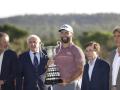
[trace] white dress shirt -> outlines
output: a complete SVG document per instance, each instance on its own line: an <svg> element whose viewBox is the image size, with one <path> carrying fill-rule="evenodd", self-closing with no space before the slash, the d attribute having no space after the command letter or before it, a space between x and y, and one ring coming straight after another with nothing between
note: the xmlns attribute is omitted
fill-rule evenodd
<svg viewBox="0 0 120 90"><path fill-rule="evenodd" d="M89 80L91 80L91 78L94 66L95 66L95 63L97 58L95 58L95 59L91 61L89 59L88 65L89 63L89 69L88 73L89 77Z"/></svg>
<svg viewBox="0 0 120 90"><path fill-rule="evenodd" d="M32 63L33 65L34 63L34 52L31 51L29 52ZM41 58L40 52L36 52L36 56L38 60L38 64L40 64L40 56Z"/></svg>
<svg viewBox="0 0 120 90"><path fill-rule="evenodd" d="M4 52L0 54L0 75L1 73L2 64Z"/></svg>
<svg viewBox="0 0 120 90"><path fill-rule="evenodd" d="M117 78L120 66L120 56L117 49L116 48L116 52L112 66L112 85L116 85Z"/></svg>

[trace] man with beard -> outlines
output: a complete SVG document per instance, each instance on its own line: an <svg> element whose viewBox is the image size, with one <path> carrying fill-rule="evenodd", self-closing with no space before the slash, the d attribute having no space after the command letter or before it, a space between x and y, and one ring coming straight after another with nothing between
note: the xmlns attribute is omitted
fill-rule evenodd
<svg viewBox="0 0 120 90"><path fill-rule="evenodd" d="M81 77L83 70L83 62L85 61L85 57L83 51L77 46L72 42L73 32L73 30L71 26L66 24L65 24L61 26L59 30L61 40L61 44L56 50L56 56L55 56L53 61L55 65L57 65L58 66L60 70L61 78L63 81L63 83L57 84L53 86L53 90L76 90L76 81L78 81Z"/></svg>

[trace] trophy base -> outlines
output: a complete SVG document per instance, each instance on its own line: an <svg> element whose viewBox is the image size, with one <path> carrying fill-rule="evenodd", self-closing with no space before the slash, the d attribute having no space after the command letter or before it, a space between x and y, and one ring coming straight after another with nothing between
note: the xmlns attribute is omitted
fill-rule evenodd
<svg viewBox="0 0 120 90"><path fill-rule="evenodd" d="M52 85L64 82L61 80L63 79L58 79L56 80L45 80L45 84L48 85Z"/></svg>

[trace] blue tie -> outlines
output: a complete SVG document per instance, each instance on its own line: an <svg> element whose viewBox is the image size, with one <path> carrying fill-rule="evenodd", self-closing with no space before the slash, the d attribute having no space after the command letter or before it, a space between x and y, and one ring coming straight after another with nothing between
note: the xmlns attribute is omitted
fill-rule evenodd
<svg viewBox="0 0 120 90"><path fill-rule="evenodd" d="M36 55L36 53L32 53L34 54L34 58L33 63L34 61L34 66L37 67L38 65L38 59Z"/></svg>

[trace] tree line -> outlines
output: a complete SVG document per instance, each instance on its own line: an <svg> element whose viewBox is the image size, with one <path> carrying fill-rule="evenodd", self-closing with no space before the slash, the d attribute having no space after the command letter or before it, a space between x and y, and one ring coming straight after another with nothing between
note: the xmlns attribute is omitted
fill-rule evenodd
<svg viewBox="0 0 120 90"><path fill-rule="evenodd" d="M110 51L114 48L112 33L113 32L105 31L85 31L81 32L81 34L77 35L74 34L74 38L73 39L74 43L75 43L79 46L83 48L84 51L84 46L87 42L92 41L96 41L100 43L102 47L101 50L102 48L101 52L102 51L101 53L104 58L106 57L109 52ZM19 28L12 25L4 24L6 25L1 25L0 28L0 32L5 32L9 34L10 38L10 48L11 48L17 52L19 55L22 51L23 53L27 48L28 50L27 46L26 39L29 34L32 34L30 33L25 30L23 30ZM44 46L52 45L56 45L56 42L59 41L59 37L58 36L60 36L53 33L55 32L51 32L50 34L49 32L47 37L47 33L45 36L41 36L39 35L42 40L42 42L46 45ZM57 36L57 39L56 37Z"/></svg>

